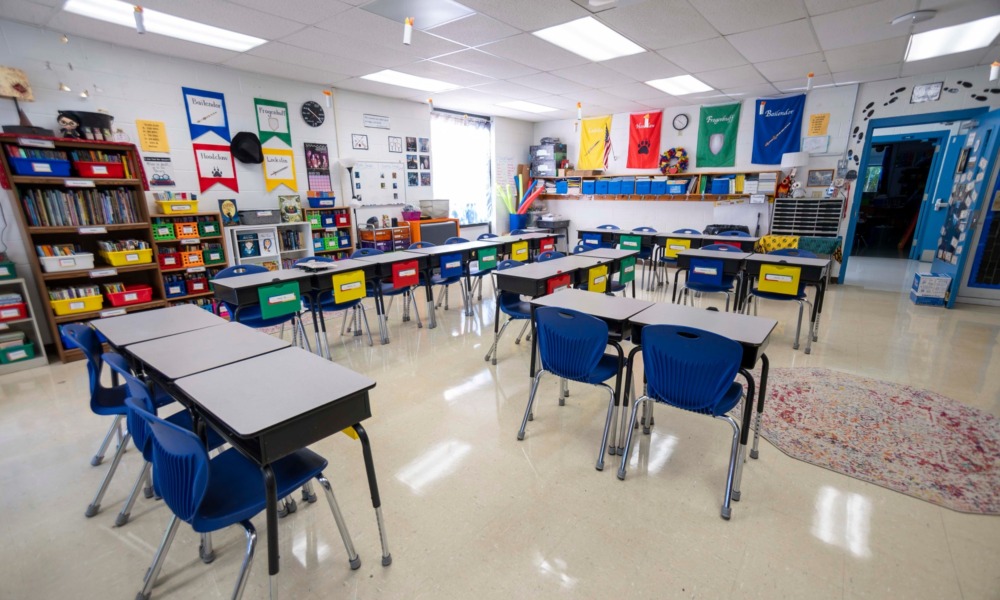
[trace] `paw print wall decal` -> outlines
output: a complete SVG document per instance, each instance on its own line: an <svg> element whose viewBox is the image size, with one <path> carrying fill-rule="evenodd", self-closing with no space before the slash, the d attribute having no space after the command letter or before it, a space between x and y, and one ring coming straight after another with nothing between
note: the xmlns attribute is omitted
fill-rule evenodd
<svg viewBox="0 0 1000 600"><path fill-rule="evenodd" d="M650 140L642 140L638 143L637 154L649 154L650 150Z"/></svg>
<svg viewBox="0 0 1000 600"><path fill-rule="evenodd" d="M218 178L222 177L223 174L220 168L216 166L217 167L213 167L212 172L213 177Z"/></svg>

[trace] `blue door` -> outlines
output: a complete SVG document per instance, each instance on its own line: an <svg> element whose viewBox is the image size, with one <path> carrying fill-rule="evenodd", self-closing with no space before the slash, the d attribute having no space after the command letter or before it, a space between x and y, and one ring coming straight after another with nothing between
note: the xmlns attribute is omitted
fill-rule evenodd
<svg viewBox="0 0 1000 600"><path fill-rule="evenodd" d="M949 308L954 306L961 283L960 277L966 272L966 263L973 250L972 245L977 233L977 226L981 228L980 213L985 193L992 188L992 176L997 157L998 143L1000 139L1000 110L994 110L976 119L977 123L969 134L960 152L946 214L931 271L935 273L950 275L952 279L947 302Z"/></svg>
<svg viewBox="0 0 1000 600"><path fill-rule="evenodd" d="M911 251L910 258L927 262L933 260L947 212L948 202L951 192L958 159L966 139L965 135L952 136L946 142L947 146L943 153L943 158L938 165L932 168L932 180L928 182L928 192L922 204L919 221L917 226L915 242ZM935 155L935 163L941 158L942 153L940 149ZM936 185L933 180L936 172Z"/></svg>

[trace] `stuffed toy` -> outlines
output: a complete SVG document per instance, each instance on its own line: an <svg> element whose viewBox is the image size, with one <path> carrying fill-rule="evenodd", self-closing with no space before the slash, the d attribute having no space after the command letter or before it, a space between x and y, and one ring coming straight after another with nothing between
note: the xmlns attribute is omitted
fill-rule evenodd
<svg viewBox="0 0 1000 600"><path fill-rule="evenodd" d="M788 197L789 192L791 188L791 175L784 177L778 185L776 189L776 197Z"/></svg>

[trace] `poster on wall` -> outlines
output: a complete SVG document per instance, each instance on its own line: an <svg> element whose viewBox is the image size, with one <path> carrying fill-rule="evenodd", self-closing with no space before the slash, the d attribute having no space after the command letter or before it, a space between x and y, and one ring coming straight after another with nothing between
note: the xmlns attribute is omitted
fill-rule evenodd
<svg viewBox="0 0 1000 600"><path fill-rule="evenodd" d="M170 150L166 132L165 123L160 121L137 120L136 125L140 145L140 149L144 152L166 153Z"/></svg>
<svg viewBox="0 0 1000 600"><path fill-rule="evenodd" d="M752 162L756 164L781 164L782 154L801 151L801 128L806 96L803 94L787 98L775 99L760 99L756 100Z"/></svg>
<svg viewBox="0 0 1000 600"><path fill-rule="evenodd" d="M607 150L611 150L607 144L612 118L611 116L582 120L579 157L577 169L582 170L600 170L606 168Z"/></svg>
<svg viewBox="0 0 1000 600"><path fill-rule="evenodd" d="M231 141L224 94L191 88L182 87L190 133L192 141L208 133L213 132L227 142Z"/></svg>
<svg viewBox="0 0 1000 600"><path fill-rule="evenodd" d="M264 160L262 166L264 172L265 186L266 191L271 192L280 185L284 185L293 191L297 191L297 184L293 152L289 149L262 148Z"/></svg>
<svg viewBox="0 0 1000 600"><path fill-rule="evenodd" d="M229 146L204 144L192 144L198 173L200 192L204 192L213 186L218 184L237 192L239 191L235 173L234 160Z"/></svg>
<svg viewBox="0 0 1000 600"><path fill-rule="evenodd" d="M332 186L329 167L329 154L327 144L311 143L304 143L307 172L307 177L309 190L321 192L332 192Z"/></svg>
<svg viewBox="0 0 1000 600"><path fill-rule="evenodd" d="M630 114L629 142L626 168L637 168L650 169L658 167L660 147L662 116L662 111L652 113Z"/></svg>
<svg viewBox="0 0 1000 600"><path fill-rule="evenodd" d="M736 145L741 107L740 103L720 106L704 106L700 108L698 139L695 167L731 167L735 165Z"/></svg>
<svg viewBox="0 0 1000 600"><path fill-rule="evenodd" d="M276 138L284 142L286 146L291 147L291 140L289 124L287 103L259 98L254 98L254 103L257 120L260 141L262 145L272 138Z"/></svg>
<svg viewBox="0 0 1000 600"><path fill-rule="evenodd" d="M173 169L170 157L148 156L144 156L145 169L150 186L157 187L171 187L176 185L173 175Z"/></svg>

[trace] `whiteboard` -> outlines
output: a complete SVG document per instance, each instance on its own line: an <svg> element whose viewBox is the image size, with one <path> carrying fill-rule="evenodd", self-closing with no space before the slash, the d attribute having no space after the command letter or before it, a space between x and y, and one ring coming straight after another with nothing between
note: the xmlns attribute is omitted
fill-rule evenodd
<svg viewBox="0 0 1000 600"><path fill-rule="evenodd" d="M400 161L396 163L382 162L357 162L353 169L352 184L352 192L360 201L362 206L375 206L398 205L406 204L406 174L404 162Z"/></svg>

